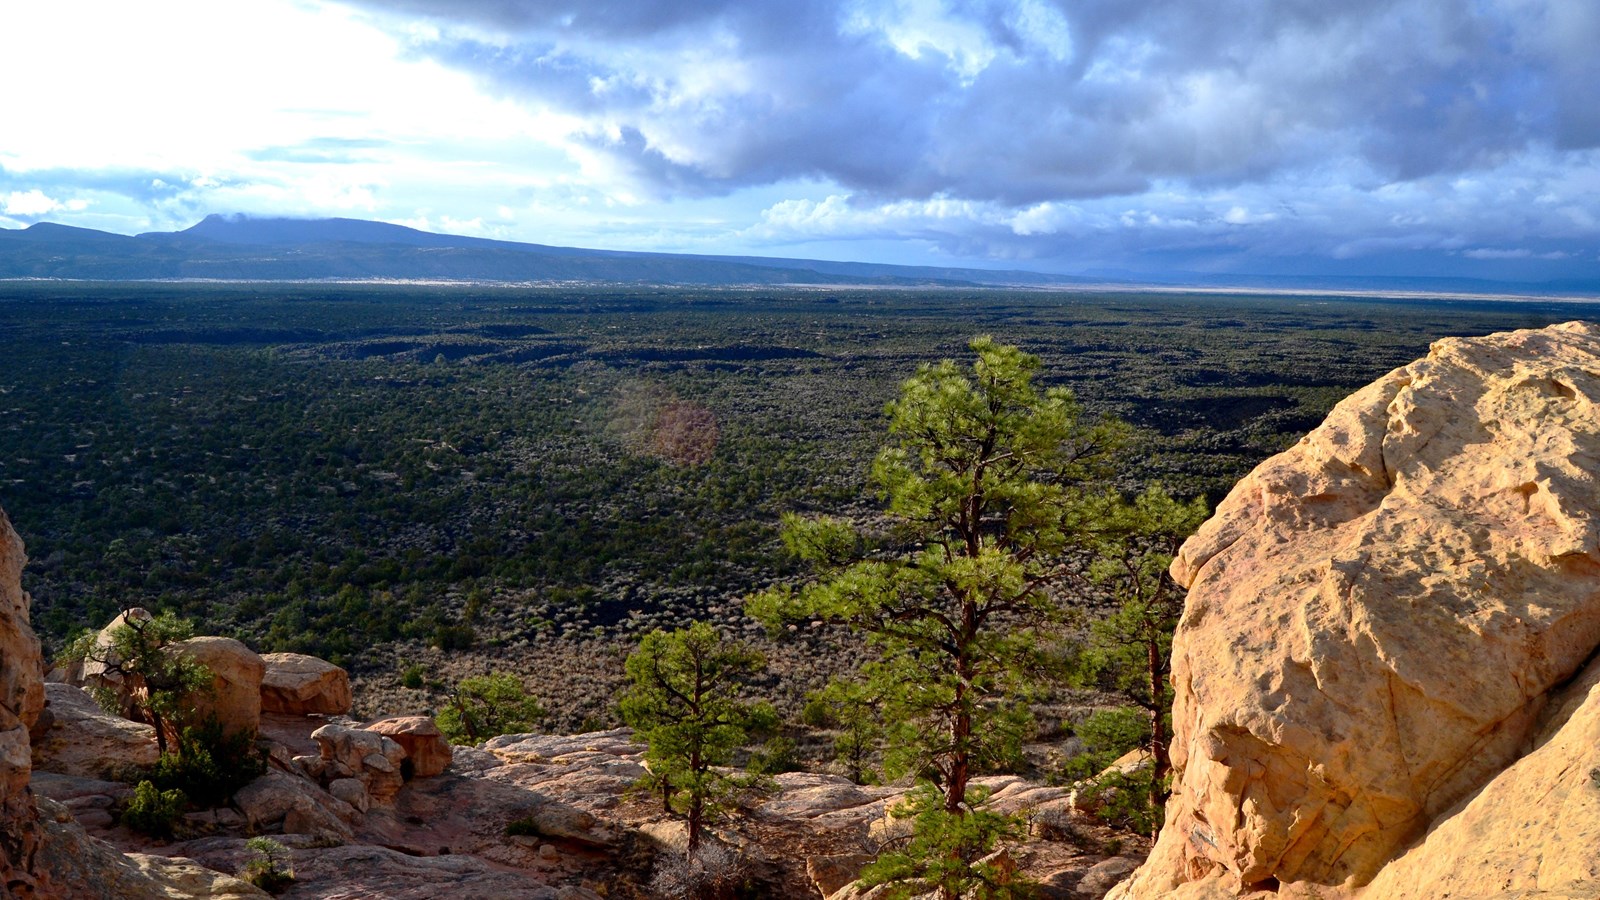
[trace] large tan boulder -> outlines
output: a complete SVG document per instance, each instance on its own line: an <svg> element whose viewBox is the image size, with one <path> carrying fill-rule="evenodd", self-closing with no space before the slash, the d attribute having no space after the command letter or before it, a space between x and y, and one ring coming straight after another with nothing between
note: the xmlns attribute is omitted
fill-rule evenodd
<svg viewBox="0 0 1600 900"><path fill-rule="evenodd" d="M209 691L202 691L188 698L187 704L202 718L214 714L226 735L242 734L255 735L259 727L261 711L261 687L265 666L261 657L242 643L229 637L199 636L174 644L174 652L207 668L213 676Z"/></svg>
<svg viewBox="0 0 1600 900"><path fill-rule="evenodd" d="M121 612L97 633L94 643L94 648L87 658L71 666L67 683L84 688L110 692L117 699L121 714L125 717L137 720L142 718L138 699L146 689L143 680L139 675L125 675L117 667L122 661L118 653L112 649L114 631L125 626L150 621L153 617L149 611L139 606Z"/></svg>
<svg viewBox="0 0 1600 900"><path fill-rule="evenodd" d="M1257 886L1295 896L1347 896L1434 826L1426 840L1362 896L1486 896L1513 882L1593 897L1594 869L1554 829L1583 837L1590 852L1600 827L1600 789L1582 784L1597 761L1594 713L1585 696L1563 731L1497 779L1536 737L1551 692L1580 672L1600 642L1600 331L1573 324L1435 343L1426 358L1389 374L1339 404L1319 428L1242 480L1180 553L1171 573L1191 590L1174 645L1174 791L1163 832L1150 860L1114 897L1232 897ZM1456 894L1429 884L1449 869L1455 858ZM1544 847L1557 847L1560 863L1544 866ZM1537 806L1545 788L1555 809Z"/></svg>
<svg viewBox="0 0 1600 900"><path fill-rule="evenodd" d="M401 770L409 777L432 777L443 773L452 760L452 749L433 719L427 716L406 716L385 719L366 725L365 729L391 738L401 746L405 754Z"/></svg>
<svg viewBox="0 0 1600 900"><path fill-rule="evenodd" d="M26 561L23 545L4 512L0 510L0 884L6 892L26 896L36 888L41 871L37 861L43 830L28 787L31 770L30 731L45 706L40 645L29 624L30 597L21 589L20 576Z"/></svg>
<svg viewBox="0 0 1600 900"><path fill-rule="evenodd" d="M159 759L155 731L152 726L107 713L83 689L60 683L45 684L51 722L44 734L34 741L31 749L33 769L68 775L94 778L116 773L128 768L154 765Z"/></svg>
<svg viewBox="0 0 1600 900"><path fill-rule="evenodd" d="M352 703L350 683L346 670L316 657L293 653L269 653L262 656L266 667L261 686L261 707L263 712L303 715L343 715L350 711Z"/></svg>

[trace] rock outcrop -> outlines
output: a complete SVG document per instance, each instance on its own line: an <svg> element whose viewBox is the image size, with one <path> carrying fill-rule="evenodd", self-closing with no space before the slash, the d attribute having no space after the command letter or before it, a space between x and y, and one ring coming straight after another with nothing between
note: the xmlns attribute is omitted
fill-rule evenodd
<svg viewBox="0 0 1600 900"><path fill-rule="evenodd" d="M32 743L33 769L84 777L100 777L112 771L132 766L149 766L157 763L158 751L154 727L107 713L83 689L60 683L49 683L45 686L51 718L50 727Z"/></svg>
<svg viewBox="0 0 1600 900"><path fill-rule="evenodd" d="M40 874L37 861L43 830L28 787L31 770L30 732L45 706L40 645L29 624L29 597L21 590L20 575L26 561L23 545L4 512L0 510L0 883L6 896L31 897L36 892Z"/></svg>
<svg viewBox="0 0 1600 900"><path fill-rule="evenodd" d="M146 622L152 619L151 613L144 608L134 607L120 613L97 634L92 651L88 658L72 664L67 671L67 682L75 686L105 691L117 697L122 716L132 719L139 718L136 696L145 690L143 680L137 676L126 676L116 667L123 660L113 648L113 634L117 629L130 623Z"/></svg>
<svg viewBox="0 0 1600 900"><path fill-rule="evenodd" d="M1171 571L1191 591L1173 648L1175 786L1164 831L1150 859L1115 897L1235 897L1256 888L1302 897L1486 897L1524 889L1596 897L1595 837L1600 827L1600 694L1590 696L1600 674L1590 666L1600 635L1600 330L1571 322L1550 328L1436 342L1426 358L1389 374L1339 404L1318 429L1241 481L1182 550Z"/></svg>
<svg viewBox="0 0 1600 900"><path fill-rule="evenodd" d="M407 716L383 719L366 725L365 729L385 736L397 742L405 753L401 769L406 778L435 776L444 772L452 760L452 749L433 719L427 716Z"/></svg>
<svg viewBox="0 0 1600 900"><path fill-rule="evenodd" d="M305 775L330 784L338 779L358 779L372 802L385 803L392 799L403 785L402 765L406 753L399 743L376 732L334 724L319 727L312 735L319 747L320 755L316 757L295 757Z"/></svg>
<svg viewBox="0 0 1600 900"><path fill-rule="evenodd" d="M240 642L231 638L212 636L197 636L175 644L173 648L176 653L205 667L213 674L209 690L199 692L186 699L188 704L201 719L214 714L225 735L254 735L260 726L262 683L265 666L260 656Z"/></svg>
<svg viewBox="0 0 1600 900"><path fill-rule="evenodd" d="M346 670L318 658L296 653L269 653L261 656L266 668L262 679L260 704L262 712L301 715L341 715L349 713L352 703L350 682Z"/></svg>

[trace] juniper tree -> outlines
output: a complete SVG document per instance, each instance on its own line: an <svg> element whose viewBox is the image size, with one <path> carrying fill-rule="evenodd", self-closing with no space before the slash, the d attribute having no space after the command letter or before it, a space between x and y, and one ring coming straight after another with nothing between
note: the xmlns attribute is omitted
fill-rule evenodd
<svg viewBox="0 0 1600 900"><path fill-rule="evenodd" d="M735 754L757 734L774 729L778 718L770 705L744 698L746 682L766 668L762 657L741 644L726 641L709 623L699 622L671 633L657 630L645 636L625 664L631 686L619 700L622 718L648 746L645 756L650 773L648 786L660 792L666 811L685 820L688 831L688 853L692 858L700 846L705 826L727 807L740 791L755 785L759 778L742 776L727 769Z"/></svg>
<svg viewBox="0 0 1600 900"><path fill-rule="evenodd" d="M538 720L545 716L545 711L514 674L495 672L490 674L466 677L459 683L437 716L437 724L445 736L453 742L473 744L494 736L530 731Z"/></svg>
<svg viewBox="0 0 1600 900"><path fill-rule="evenodd" d="M121 680L124 686L120 692L95 682L88 687L91 693L108 712L124 713L123 704L131 704L131 711L153 724L160 754L167 753L169 734L179 735L186 715L192 712L184 707L184 699L209 687L212 673L201 664L176 652L175 645L193 636L193 622L166 611L152 618L142 610L125 607L103 642L92 629L80 633L62 653L63 660L98 663L104 672Z"/></svg>
<svg viewBox="0 0 1600 900"><path fill-rule="evenodd" d="M933 785L936 807L947 817L970 813L969 781L978 770L1014 755L1029 717L1025 701L1037 678L1045 627L1064 612L1060 587L1073 567L1072 553L1084 532L1083 514L1126 434L1126 426L1112 419L1090 420L1066 388L1038 389L1033 382L1041 363L1036 357L982 336L969 345L977 358L968 372L950 360L921 368L887 407L889 441L871 466L870 479L885 507L883 526L873 530L837 517L784 517L785 545L814 569L818 578L798 588L778 586L749 598L748 612L772 626L798 618L822 618L864 631L879 658L868 668L889 732L884 762L887 775L913 774Z"/></svg>

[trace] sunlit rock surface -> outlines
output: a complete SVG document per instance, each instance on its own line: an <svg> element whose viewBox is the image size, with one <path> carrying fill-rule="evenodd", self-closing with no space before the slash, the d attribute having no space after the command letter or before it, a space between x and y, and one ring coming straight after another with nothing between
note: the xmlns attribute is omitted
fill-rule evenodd
<svg viewBox="0 0 1600 900"><path fill-rule="evenodd" d="M1427 357L1388 375L1341 402L1318 429L1243 479L1181 552L1171 571L1191 591L1174 646L1176 780L1166 828L1149 861L1114 897L1233 897L1261 888L1283 896L1484 897L1527 888L1596 897L1593 842L1600 825L1600 789L1588 773L1600 763L1600 695L1591 704L1589 664L1600 638L1600 333L1585 323L1436 342Z"/></svg>

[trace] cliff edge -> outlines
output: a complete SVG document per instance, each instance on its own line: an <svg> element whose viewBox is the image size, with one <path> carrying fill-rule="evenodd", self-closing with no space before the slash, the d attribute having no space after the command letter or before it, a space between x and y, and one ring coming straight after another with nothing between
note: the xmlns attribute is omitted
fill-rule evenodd
<svg viewBox="0 0 1600 900"><path fill-rule="evenodd" d="M1600 416L1600 330L1581 322L1436 343L1425 358L1393 372L1341 402L1320 427L1243 479L1181 551L1171 573L1191 590L1174 644L1174 785L1165 828L1148 862L1112 896L1206 898L1273 892L1280 897L1600 897L1594 841L1600 827L1600 727L1600 675Z"/></svg>

